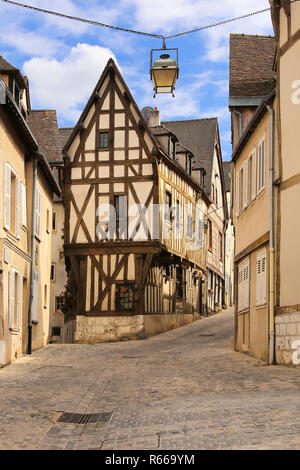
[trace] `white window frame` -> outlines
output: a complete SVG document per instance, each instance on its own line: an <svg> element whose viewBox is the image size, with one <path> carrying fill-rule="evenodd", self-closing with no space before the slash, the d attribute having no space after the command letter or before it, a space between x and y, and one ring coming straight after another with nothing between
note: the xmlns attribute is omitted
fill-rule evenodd
<svg viewBox="0 0 300 470"><path fill-rule="evenodd" d="M32 310L32 314L31 318L33 323L38 323L39 319L39 274L37 270L33 270L33 291Z"/></svg>
<svg viewBox="0 0 300 470"><path fill-rule="evenodd" d="M21 182L21 190L22 208L22 226L26 228L27 228L27 189L23 182Z"/></svg>
<svg viewBox="0 0 300 470"><path fill-rule="evenodd" d="M22 328L22 308L23 304L22 300L23 294L23 279L18 269L11 267L9 274L9 294L8 311L8 315L9 329L14 332L20 332ZM15 324L15 313L17 313L17 324ZM17 296L17 304L15 304L16 294ZM15 305L17 309L17 312L15 312ZM17 284L16 281L16 276L17 278Z"/></svg>
<svg viewBox="0 0 300 470"><path fill-rule="evenodd" d="M244 186L245 176L244 165L242 165L237 175L238 179L237 188L237 216L240 216L242 213L244 209ZM243 179L243 186L241 183L241 179Z"/></svg>
<svg viewBox="0 0 300 470"><path fill-rule="evenodd" d="M238 217L240 213L240 171L236 172L235 171L236 179L236 192L235 199L236 209L235 214L236 212L236 217Z"/></svg>
<svg viewBox="0 0 300 470"><path fill-rule="evenodd" d="M254 147L250 155L252 158L252 180L251 197L251 201L253 201L256 197L257 187L257 183L256 164L256 153L257 155L256 148L255 149Z"/></svg>
<svg viewBox="0 0 300 470"><path fill-rule="evenodd" d="M14 169L7 161L5 164L5 195L4 218L4 227L12 233L20 240L21 228L21 182L16 171ZM13 174L16 180L15 197L15 232L11 232L11 196L11 175Z"/></svg>
<svg viewBox="0 0 300 470"><path fill-rule="evenodd" d="M257 182L256 186L257 190L257 195L258 195L265 189L266 179L266 141L265 134L264 134L259 141L258 145L257 158ZM262 159L261 152L262 144L264 149L263 156L263 161ZM262 169L262 160L263 162L263 172ZM263 179L263 184L261 184L262 182L262 177Z"/></svg>

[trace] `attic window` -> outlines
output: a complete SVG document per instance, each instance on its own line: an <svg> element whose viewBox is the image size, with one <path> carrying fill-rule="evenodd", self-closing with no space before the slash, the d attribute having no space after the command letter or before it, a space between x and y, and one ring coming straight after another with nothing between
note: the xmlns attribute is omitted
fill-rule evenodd
<svg viewBox="0 0 300 470"><path fill-rule="evenodd" d="M99 148L101 149L105 149L109 148L109 133L107 132L100 132L99 135Z"/></svg>
<svg viewBox="0 0 300 470"><path fill-rule="evenodd" d="M9 78L9 89L12 95L15 100L18 107L20 106L20 89L14 77L10 75Z"/></svg>
<svg viewBox="0 0 300 470"><path fill-rule="evenodd" d="M170 144L169 142L170 151L171 152L169 152L172 159L175 159L176 151L176 144L174 139L170 138Z"/></svg>
<svg viewBox="0 0 300 470"><path fill-rule="evenodd" d="M192 172L192 155L190 154L188 154L186 160L186 171L190 176Z"/></svg>

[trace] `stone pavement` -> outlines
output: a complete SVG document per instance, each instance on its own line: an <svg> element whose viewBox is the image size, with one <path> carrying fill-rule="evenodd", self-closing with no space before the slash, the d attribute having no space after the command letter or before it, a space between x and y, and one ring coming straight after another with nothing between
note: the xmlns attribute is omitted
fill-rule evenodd
<svg viewBox="0 0 300 470"><path fill-rule="evenodd" d="M50 345L18 360L14 364L0 370L0 449L184 449L300 449L300 369L290 369L279 366L267 366L245 355L233 351L233 312L229 310L217 315L146 340L92 345ZM113 412L109 422L83 425L57 422L59 412L93 413Z"/></svg>

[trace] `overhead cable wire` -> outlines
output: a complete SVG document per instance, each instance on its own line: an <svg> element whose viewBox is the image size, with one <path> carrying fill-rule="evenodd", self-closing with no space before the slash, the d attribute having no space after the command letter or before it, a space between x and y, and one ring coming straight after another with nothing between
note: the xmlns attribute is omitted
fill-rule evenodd
<svg viewBox="0 0 300 470"><path fill-rule="evenodd" d="M88 19L80 17L74 16L51 10L44 9L34 6L22 3L16 2L12 0L0 0L4 3L12 5L50 15L70 20L105 28L129 33L164 40L179 37L193 33L210 29L219 26L234 22L264 13L271 10L270 7L252 12L244 14L240 16L233 18L225 20L220 21L209 25L202 26L182 32L175 33L170 35L165 35L146 32L136 30L107 24L93 20ZM300 0L291 0L291 4L292 3L296 2Z"/></svg>

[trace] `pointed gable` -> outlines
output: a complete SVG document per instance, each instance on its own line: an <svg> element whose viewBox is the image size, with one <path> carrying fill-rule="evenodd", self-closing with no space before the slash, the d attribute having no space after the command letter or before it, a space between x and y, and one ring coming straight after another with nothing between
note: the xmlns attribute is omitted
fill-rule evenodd
<svg viewBox="0 0 300 470"><path fill-rule="evenodd" d="M63 154L69 156L71 160L75 161L79 159L79 144L82 140L81 134L89 134L89 141L92 142L93 137L97 138L94 133L93 126L100 111L104 113L100 121L99 129L104 130L111 130L112 118L112 109L115 113L113 120L118 127L125 127L125 120L122 111L128 116L128 124L130 128L129 137L129 145L133 147L135 142L138 147L138 141L141 136L146 143L145 153L151 152L154 146L157 146L157 142L153 137L120 72L113 59L110 59L107 64L74 129L72 131L63 148ZM115 135L109 138L116 138L116 141L120 148L125 148L125 142L121 131L116 131Z"/></svg>

